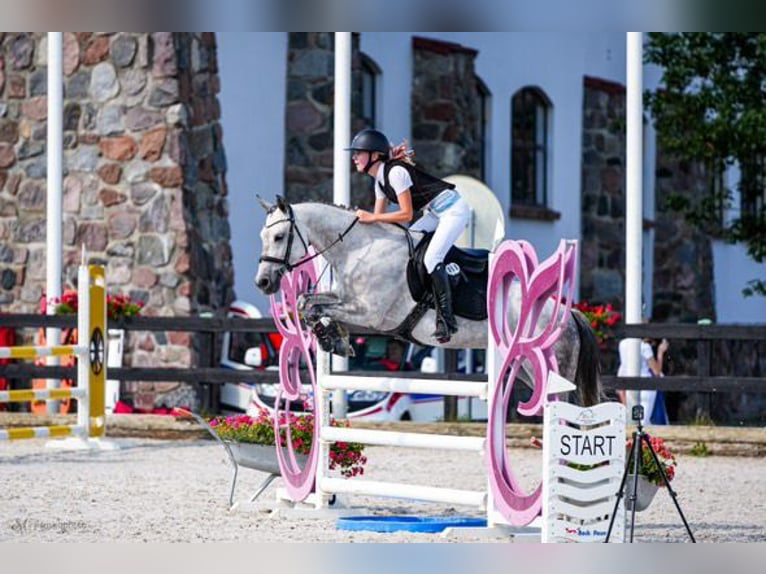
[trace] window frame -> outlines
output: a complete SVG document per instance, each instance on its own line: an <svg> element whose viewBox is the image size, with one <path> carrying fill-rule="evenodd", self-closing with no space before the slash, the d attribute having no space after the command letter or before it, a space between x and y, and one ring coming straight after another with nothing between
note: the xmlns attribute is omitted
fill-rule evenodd
<svg viewBox="0 0 766 574"><path fill-rule="evenodd" d="M378 119L378 101L379 79L381 75L381 69L373 59L364 53L360 53L361 64L360 69L360 118L368 127L373 128L377 127ZM370 118L366 114L368 105L369 106Z"/></svg>
<svg viewBox="0 0 766 574"><path fill-rule="evenodd" d="M486 182L489 174L489 144L491 113L491 106L492 94L485 82L476 74L476 84L477 96L480 102L479 133L479 144L480 148L479 153L480 162L479 171L481 180Z"/></svg>
<svg viewBox="0 0 766 574"><path fill-rule="evenodd" d="M550 136L552 112L551 100L542 89L532 86L524 86L515 92L511 98L510 155L510 186L511 204L535 208L550 209L551 190L549 177L552 139ZM529 181L524 182L525 189L523 195L518 192L519 188L520 172L518 168L522 161L530 162L533 173L527 172L533 182L534 189L530 189ZM520 108L524 110L526 115L532 114L531 128L525 125L527 134L516 133L521 130L519 119ZM532 133L533 139L519 137ZM524 104L523 108L519 104Z"/></svg>

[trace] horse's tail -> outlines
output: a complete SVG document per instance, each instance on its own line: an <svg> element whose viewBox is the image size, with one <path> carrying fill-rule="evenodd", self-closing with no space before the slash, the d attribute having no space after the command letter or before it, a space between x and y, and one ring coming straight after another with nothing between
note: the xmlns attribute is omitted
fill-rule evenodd
<svg viewBox="0 0 766 574"><path fill-rule="evenodd" d="M597 404L602 401L602 396L599 378L600 374L600 365L599 350L596 337L586 317L574 308L572 312L578 331L580 342L575 380L578 394L578 401L581 406L589 406Z"/></svg>

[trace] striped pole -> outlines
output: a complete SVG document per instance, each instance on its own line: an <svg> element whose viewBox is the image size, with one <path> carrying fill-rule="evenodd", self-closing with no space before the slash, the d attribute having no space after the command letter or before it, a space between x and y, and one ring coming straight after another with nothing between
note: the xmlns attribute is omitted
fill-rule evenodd
<svg viewBox="0 0 766 574"><path fill-rule="evenodd" d="M78 360L78 385L86 384L88 400L78 403L78 424L88 429L88 436L94 438L104 437L105 426L106 355L105 350L106 318L106 292L104 267L92 265L79 267L79 307L88 311L78 315L78 343L85 342L88 346L88 361ZM89 339L79 340L86 333ZM83 404L87 408L80 408Z"/></svg>
<svg viewBox="0 0 766 574"><path fill-rule="evenodd" d="M30 427L4 429L0 429L0 440L17 440L39 438L56 438L73 436L88 437L87 430L78 425L60 425L56 426Z"/></svg>
<svg viewBox="0 0 766 574"><path fill-rule="evenodd" d="M42 389L0 391L0 402L28 402L46 400L59 400L71 398L82 399L87 397L87 389L79 387L74 388Z"/></svg>
<svg viewBox="0 0 766 574"><path fill-rule="evenodd" d="M27 402L43 400L54 401L69 398L78 398L77 424L5 429L0 429L0 440L14 440L34 438L53 438L73 436L99 438L104 437L105 425L105 392L106 370L105 344L106 322L106 293L104 268L100 266L90 266L80 265L78 273L78 345L0 347L0 358L29 359L44 357L76 356L78 365L77 387L69 389L57 388L1 391L0 402Z"/></svg>
<svg viewBox="0 0 766 574"><path fill-rule="evenodd" d="M0 358L21 359L32 359L40 357L55 356L61 357L64 356L84 356L88 347L73 345L62 345L49 347L39 346L30 346L4 347L0 348Z"/></svg>

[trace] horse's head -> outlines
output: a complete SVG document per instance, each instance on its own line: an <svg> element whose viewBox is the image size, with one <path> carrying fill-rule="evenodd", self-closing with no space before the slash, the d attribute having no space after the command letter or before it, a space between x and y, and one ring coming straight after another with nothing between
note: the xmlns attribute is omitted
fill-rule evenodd
<svg viewBox="0 0 766 574"><path fill-rule="evenodd" d="M270 295L275 293L279 290L281 277L286 271L290 271L298 261L306 256L308 251L308 246L296 225L294 209L279 195L276 204L270 205L259 198L263 206L267 211L266 221L260 233L262 244L262 250L259 267L255 279L256 286L265 294Z"/></svg>

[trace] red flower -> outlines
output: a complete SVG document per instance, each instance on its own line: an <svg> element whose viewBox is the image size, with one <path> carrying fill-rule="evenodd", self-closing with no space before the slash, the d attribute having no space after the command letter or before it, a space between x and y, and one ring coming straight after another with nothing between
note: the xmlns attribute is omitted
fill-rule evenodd
<svg viewBox="0 0 766 574"><path fill-rule="evenodd" d="M604 347L607 341L613 338L611 330L614 326L621 318L620 313L616 312L611 304L603 305L591 305L584 301L573 304L573 307L583 313L593 329L600 346Z"/></svg>
<svg viewBox="0 0 766 574"><path fill-rule="evenodd" d="M659 486L664 486L665 483L658 468L653 456L646 444L642 440L641 447L641 452L639 460L639 474L644 476L649 481ZM671 453L662 439L657 437L652 437L647 435L652 448L657 456L668 481L672 481L675 475L675 468L677 464L675 456ZM629 439L626 444L628 454L633 450L633 440Z"/></svg>

